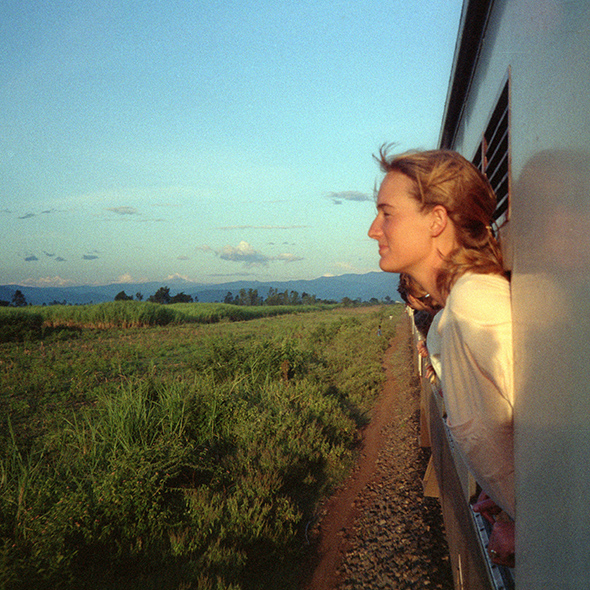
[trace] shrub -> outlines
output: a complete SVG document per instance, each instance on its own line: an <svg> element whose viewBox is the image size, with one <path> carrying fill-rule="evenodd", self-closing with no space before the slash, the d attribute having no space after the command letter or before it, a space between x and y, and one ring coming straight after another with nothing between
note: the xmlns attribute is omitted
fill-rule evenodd
<svg viewBox="0 0 590 590"><path fill-rule="evenodd" d="M27 340L36 339L40 337L42 333L43 319L42 315L38 313L33 313L25 310L8 308L2 308L0 311L0 342L22 341Z"/></svg>

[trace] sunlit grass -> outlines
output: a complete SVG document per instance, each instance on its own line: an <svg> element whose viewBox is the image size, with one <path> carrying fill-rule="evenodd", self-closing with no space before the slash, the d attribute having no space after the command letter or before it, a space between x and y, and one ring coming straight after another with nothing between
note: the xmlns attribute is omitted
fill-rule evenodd
<svg viewBox="0 0 590 590"><path fill-rule="evenodd" d="M34 306L23 308L0 308L0 342L19 341L26 341L39 338L63 329L95 328L100 329L140 327L190 323L206 324L224 321L242 321L288 314L309 312L334 308L336 306L324 304L289 306L241 306L219 303L182 303L163 305L149 302L129 301L116 301L97 304L77 306L66 305Z"/></svg>
<svg viewBox="0 0 590 590"><path fill-rule="evenodd" d="M341 481L354 462L359 428L365 424L382 381L381 358L395 322L386 320L393 308L368 308L364 310L336 310L259 319L242 323L185 324L137 328L85 329L0 345L1 410L0 513L0 586L7 588L239 588L295 588L307 550L304 531L322 498ZM383 337L377 336L377 325L383 322Z"/></svg>

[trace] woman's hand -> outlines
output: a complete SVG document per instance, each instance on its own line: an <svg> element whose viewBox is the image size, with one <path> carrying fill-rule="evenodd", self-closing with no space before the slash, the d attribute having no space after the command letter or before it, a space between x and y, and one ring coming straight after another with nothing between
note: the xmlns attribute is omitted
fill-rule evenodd
<svg viewBox="0 0 590 590"><path fill-rule="evenodd" d="M417 342L417 349L420 356L424 358L427 358L429 353L426 344L424 340L421 340Z"/></svg>
<svg viewBox="0 0 590 590"><path fill-rule="evenodd" d="M428 364L425 370L425 372L426 378L430 380L433 384L438 377L432 365Z"/></svg>
<svg viewBox="0 0 590 590"><path fill-rule="evenodd" d="M515 523L512 521L503 521L498 521L494 524L488 545L488 552L493 563L513 568L515 567Z"/></svg>
<svg viewBox="0 0 590 590"><path fill-rule="evenodd" d="M499 507L483 492L482 492L475 503L472 506L473 511L481 514L490 524L494 525L496 521L494 517L502 511L500 507Z"/></svg>
<svg viewBox="0 0 590 590"><path fill-rule="evenodd" d="M502 512L502 509L495 504L483 491L472 506L473 511L480 513L493 526L488 545L488 552L493 563L509 567L514 567L515 563L515 531L514 521L503 519L496 520L496 516Z"/></svg>

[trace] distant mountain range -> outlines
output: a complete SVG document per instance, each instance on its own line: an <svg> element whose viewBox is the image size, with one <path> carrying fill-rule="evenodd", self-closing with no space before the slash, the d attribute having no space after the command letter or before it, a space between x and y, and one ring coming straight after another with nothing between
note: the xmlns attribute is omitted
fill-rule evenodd
<svg viewBox="0 0 590 590"><path fill-rule="evenodd" d="M13 296L16 290L20 290L25 296L27 303L38 305L65 302L69 304L86 304L112 301L117 294L124 290L127 295L135 297L138 292L142 294L145 301L161 287L169 287L171 296L181 292L192 296L202 302L222 302L229 291L234 297L242 289L256 289L259 296L266 298L270 287L282 292L286 290L314 295L319 299L340 301L346 297L355 300L369 301L372 297L381 300L388 296L393 300L400 300L397 290L398 275L384 272L371 272L364 274L350 274L306 280L298 280L269 282L251 281L238 281L219 284L204 284L178 279L162 282L108 284L99 286L53 287L34 287L15 285L0 285L0 300L11 302Z"/></svg>

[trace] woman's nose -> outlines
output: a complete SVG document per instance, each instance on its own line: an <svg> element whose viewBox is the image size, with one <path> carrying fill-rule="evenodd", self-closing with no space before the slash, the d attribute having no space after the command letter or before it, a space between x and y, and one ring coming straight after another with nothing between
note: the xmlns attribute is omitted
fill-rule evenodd
<svg viewBox="0 0 590 590"><path fill-rule="evenodd" d="M370 227L368 232L368 236L373 239L378 239L379 233L379 227L378 218L376 217L374 221L372 223Z"/></svg>

